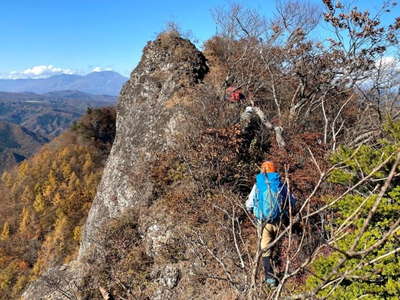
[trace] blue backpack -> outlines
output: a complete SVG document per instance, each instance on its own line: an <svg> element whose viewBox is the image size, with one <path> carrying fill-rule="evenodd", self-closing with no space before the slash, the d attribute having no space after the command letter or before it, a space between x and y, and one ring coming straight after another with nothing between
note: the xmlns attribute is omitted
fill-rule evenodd
<svg viewBox="0 0 400 300"><path fill-rule="evenodd" d="M256 196L254 200L254 213L255 217L259 220L265 221L270 223L275 221L282 215L281 201L283 186L280 180L280 175L277 173L261 173L256 176L256 183L257 191Z"/></svg>

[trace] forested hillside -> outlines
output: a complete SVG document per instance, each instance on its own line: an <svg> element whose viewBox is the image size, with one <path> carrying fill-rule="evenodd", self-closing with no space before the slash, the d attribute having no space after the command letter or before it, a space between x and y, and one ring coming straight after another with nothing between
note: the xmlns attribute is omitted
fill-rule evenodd
<svg viewBox="0 0 400 300"><path fill-rule="evenodd" d="M22 161L33 154L42 145L48 141L47 139L28 130L20 126L8 122L0 121L0 174L4 170L13 166Z"/></svg>
<svg viewBox="0 0 400 300"><path fill-rule="evenodd" d="M116 99L115 97L111 96L92 95L77 91L69 90L71 91L64 91L52 92L42 95L31 93L10 93L0 92L0 120L10 122L24 127L31 131L48 139L52 139L71 126L72 123L85 113L88 107L97 107L113 105Z"/></svg>
<svg viewBox="0 0 400 300"><path fill-rule="evenodd" d="M67 129L87 111L88 107L103 107L115 104L116 98L112 96L100 95L92 95L77 91L58 91L41 95L32 93L12 93L0 92L0 172L6 170L15 165L36 152L40 146L59 135Z"/></svg>
<svg viewBox="0 0 400 300"><path fill-rule="evenodd" d="M76 257L79 244L80 233L100 179L104 163L110 149L115 133L115 110L111 108L100 108L91 110L70 129L45 146L31 158L21 163L15 168L4 173L1 178L0 217L1 221L0 244L0 299L17 299L26 283L34 279L52 265L69 262Z"/></svg>
<svg viewBox="0 0 400 300"><path fill-rule="evenodd" d="M5 298L22 295L22 299L346 299L397 299L400 292L399 226L400 222L399 174L400 168L399 71L395 54L399 49L400 17L389 15L395 3L385 2L380 10L371 12L336 1L322 0L323 7L299 1L281 1L273 18L267 19L256 11L235 4L213 12L218 33L205 42L201 52L173 25L144 47L142 59L121 91L117 110L115 138L104 168L102 164L112 142L111 110L93 110L69 132L55 140L33 158L2 177L4 194L13 198L3 200L2 215L0 288ZM277 222L278 232L273 243L272 262L278 284L273 288L265 284L261 264L261 230L257 221L244 204L264 160L274 160L287 187L297 198L297 205ZM312 31L322 23L326 31L324 38L317 38Z"/></svg>

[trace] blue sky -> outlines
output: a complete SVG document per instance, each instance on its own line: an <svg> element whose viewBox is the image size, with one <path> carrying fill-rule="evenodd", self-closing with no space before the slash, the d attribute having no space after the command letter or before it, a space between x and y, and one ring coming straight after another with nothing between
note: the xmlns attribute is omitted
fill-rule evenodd
<svg viewBox="0 0 400 300"><path fill-rule="evenodd" d="M203 0L199 1L167 0L162 1L150 0L145 1L127 0L0 0L0 76L4 77L8 76L13 72L19 76L25 69L25 74L30 75L42 72L50 74L63 71L73 73L87 73L96 68L111 69L128 76L139 60L141 55L142 49L148 41L155 38L156 34L162 30L168 21L174 21L184 30L191 30L196 38L203 42L216 32L210 9L228 4L227 0ZM242 2L255 8L265 15L272 15L274 0L253 0ZM358 2L360 7L371 7L372 3L378 3L382 1L363 0Z"/></svg>

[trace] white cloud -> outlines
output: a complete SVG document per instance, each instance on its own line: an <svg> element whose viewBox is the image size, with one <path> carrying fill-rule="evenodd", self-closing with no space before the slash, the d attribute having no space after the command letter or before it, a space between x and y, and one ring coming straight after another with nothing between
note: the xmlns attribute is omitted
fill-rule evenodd
<svg viewBox="0 0 400 300"><path fill-rule="evenodd" d="M21 79L28 78L33 79L46 78L54 75L63 74L73 74L77 73L73 70L69 69L65 69L53 66L54 65L38 65L22 71L13 71L8 74L7 74L2 78L15 79Z"/></svg>
<svg viewBox="0 0 400 300"><path fill-rule="evenodd" d="M381 69L393 71L400 71L400 62L397 58L389 56L384 56L386 57L383 57L376 62L376 67Z"/></svg>
<svg viewBox="0 0 400 300"><path fill-rule="evenodd" d="M360 86L367 89L373 87L378 87L382 90L386 89L388 91L393 90L393 87L397 89L400 84L400 59L390 56L384 56L376 61L375 64L376 69L371 70L368 77L361 82L360 81Z"/></svg>
<svg viewBox="0 0 400 300"><path fill-rule="evenodd" d="M96 67L91 71L94 72L98 72L107 71L111 71L114 69L110 68Z"/></svg>

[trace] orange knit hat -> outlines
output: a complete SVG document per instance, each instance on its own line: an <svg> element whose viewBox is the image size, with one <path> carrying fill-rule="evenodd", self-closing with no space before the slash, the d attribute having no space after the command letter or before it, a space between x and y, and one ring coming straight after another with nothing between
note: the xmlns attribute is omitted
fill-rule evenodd
<svg viewBox="0 0 400 300"><path fill-rule="evenodd" d="M276 168L275 164L271 161L266 161L262 163L261 168L261 172L264 173L269 173L276 172Z"/></svg>

